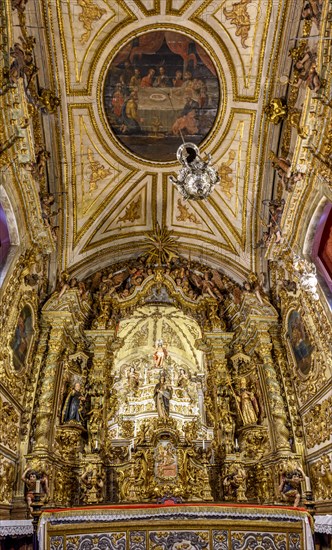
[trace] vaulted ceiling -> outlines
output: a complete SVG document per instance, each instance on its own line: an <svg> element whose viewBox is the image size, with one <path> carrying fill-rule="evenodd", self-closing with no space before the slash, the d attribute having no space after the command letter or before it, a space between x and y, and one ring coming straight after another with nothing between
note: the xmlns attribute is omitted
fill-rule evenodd
<svg viewBox="0 0 332 550"><path fill-rule="evenodd" d="M43 0L43 17L48 42L44 55L54 78L55 91L61 100L57 129L58 166L56 170L63 194L63 230L61 234L62 268L84 275L103 265L119 261L140 253L147 232L152 231L156 222L174 232L180 253L212 264L239 281L250 271L255 270L259 203L264 196L263 185L267 186L266 170L272 170L267 158L270 142L268 123L262 113L273 89L277 72L276 60L282 47L282 31L288 8L282 0L207 0L203 1L183 0ZM211 130L202 140L201 151L212 154L213 164L219 171L221 182L207 201L184 201L168 178L180 168L174 147L174 160L150 160L125 146L108 123L103 97L106 77L117 56L142 36L157 31L177 32L191 39L212 61L219 84L220 98ZM53 148L55 140L46 126L46 138Z"/></svg>

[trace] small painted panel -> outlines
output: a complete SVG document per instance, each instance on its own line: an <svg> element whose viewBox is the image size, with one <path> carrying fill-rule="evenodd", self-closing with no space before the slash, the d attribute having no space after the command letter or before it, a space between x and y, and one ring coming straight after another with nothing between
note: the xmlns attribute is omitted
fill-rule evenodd
<svg viewBox="0 0 332 550"><path fill-rule="evenodd" d="M125 550L126 546L126 532L111 532L113 533L93 534L89 534L67 535L66 540L66 550L101 550L99 549L108 550Z"/></svg>
<svg viewBox="0 0 332 550"><path fill-rule="evenodd" d="M212 533L212 539L213 543L212 545L214 550L228 550L229 546L228 545L229 532L226 530L213 530Z"/></svg>
<svg viewBox="0 0 332 550"><path fill-rule="evenodd" d="M14 368L18 371L22 369L25 366L28 352L30 347L31 340L33 335L33 323L32 312L31 308L26 304L21 311L17 321L17 324L15 330L14 335L10 343L12 350L12 356Z"/></svg>
<svg viewBox="0 0 332 550"><path fill-rule="evenodd" d="M293 351L298 368L304 375L308 374L312 363L312 353L314 349L310 342L309 337L304 326L300 313L296 311L292 311L288 319L288 331L290 343Z"/></svg>
<svg viewBox="0 0 332 550"><path fill-rule="evenodd" d="M150 537L150 550L200 550L209 548L209 531L162 531L150 532L149 539Z"/></svg>
<svg viewBox="0 0 332 550"><path fill-rule="evenodd" d="M144 531L131 531L129 537L129 550L145 550L147 547L146 532Z"/></svg>
<svg viewBox="0 0 332 550"><path fill-rule="evenodd" d="M64 547L63 538L62 536L51 536L50 539L50 550L63 550Z"/></svg>
<svg viewBox="0 0 332 550"><path fill-rule="evenodd" d="M176 478L177 474L177 459L176 450L172 443L168 440L164 440L159 442L156 448L155 453L155 478L163 480L168 480Z"/></svg>
<svg viewBox="0 0 332 550"><path fill-rule="evenodd" d="M198 145L207 135L215 122L220 99L220 89L215 67L209 55L203 47L194 40L186 35L177 32L162 30L143 34L122 47L111 63L105 79L104 92L104 109L109 124L113 132L124 146L139 157L153 161L176 161L176 150L182 142L182 138Z"/></svg>
<svg viewBox="0 0 332 550"><path fill-rule="evenodd" d="M231 534L231 544L232 550L245 550L249 548L265 548L271 550L286 550L287 546L287 535L280 533L250 532L238 531L240 532L232 531Z"/></svg>

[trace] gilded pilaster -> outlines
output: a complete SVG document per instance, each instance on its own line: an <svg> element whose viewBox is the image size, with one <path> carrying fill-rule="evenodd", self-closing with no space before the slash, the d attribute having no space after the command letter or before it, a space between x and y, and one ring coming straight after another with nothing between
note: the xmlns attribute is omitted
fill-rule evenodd
<svg viewBox="0 0 332 550"><path fill-rule="evenodd" d="M96 452L100 451L105 435L105 426L107 411L105 404L109 398L109 389L112 385L112 343L115 337L115 331L112 329L108 330L96 330L86 331L85 334L91 343L92 363L91 369L89 375L89 380L91 404L91 410L89 414L88 424L89 452Z"/></svg>
<svg viewBox="0 0 332 550"><path fill-rule="evenodd" d="M256 350L259 354L263 364L263 369L266 385L269 408L268 414L272 422L271 439L274 451L290 451L289 435L289 431L286 425L287 421L287 417L279 383L277 377L271 353L272 345L269 334L261 334L259 344L256 348Z"/></svg>
<svg viewBox="0 0 332 550"><path fill-rule="evenodd" d="M208 395L206 401L207 410L209 410L209 405L210 403L211 412L214 418L214 424L216 441L219 446L221 443L221 433L219 428L218 430L219 423L218 394L218 383L227 376L227 362L226 355L228 351L228 347L233 337L233 333L225 332L220 329L214 328L213 331L205 332L205 341L207 345L207 349L206 353L208 366L208 374L207 381Z"/></svg>
<svg viewBox="0 0 332 550"><path fill-rule="evenodd" d="M295 451L299 454L303 454L303 428L301 418L298 412L298 407L294 385L290 374L290 370L287 361L287 355L285 350L282 345L279 335L272 333L273 343L273 351L282 375L282 380L289 411L293 434L295 447Z"/></svg>
<svg viewBox="0 0 332 550"><path fill-rule="evenodd" d="M55 385L59 361L65 345L65 329L66 323L72 314L62 312L61 316L51 319L51 328L48 346L48 351L42 375L42 382L38 389L40 394L36 419L35 442L34 451L40 451L45 450L49 448L50 444L51 421L54 409Z"/></svg>

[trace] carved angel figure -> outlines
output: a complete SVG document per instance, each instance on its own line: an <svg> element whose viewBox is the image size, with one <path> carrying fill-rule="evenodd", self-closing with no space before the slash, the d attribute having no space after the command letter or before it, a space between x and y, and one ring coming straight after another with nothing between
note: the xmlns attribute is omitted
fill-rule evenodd
<svg viewBox="0 0 332 550"><path fill-rule="evenodd" d="M282 500L287 501L293 501L293 506L298 507L300 502L301 496L301 482L305 480L305 475L301 467L298 465L294 470L288 471L283 472L281 476L281 481L279 486L279 490Z"/></svg>

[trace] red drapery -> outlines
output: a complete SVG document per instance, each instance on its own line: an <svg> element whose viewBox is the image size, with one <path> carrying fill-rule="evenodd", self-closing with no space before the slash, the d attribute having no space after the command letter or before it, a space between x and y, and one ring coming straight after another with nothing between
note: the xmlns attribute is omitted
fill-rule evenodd
<svg viewBox="0 0 332 550"><path fill-rule="evenodd" d="M196 50L201 60L210 71L212 74L216 76L216 70L210 58L203 48L198 44L196 42Z"/></svg>
<svg viewBox="0 0 332 550"><path fill-rule="evenodd" d="M133 48L130 54L130 61L132 62L135 56L139 56L140 57L144 54L152 54L156 53L161 48L164 38L164 31L157 31L155 32L148 33L139 37L139 45Z"/></svg>
<svg viewBox="0 0 332 550"><path fill-rule="evenodd" d="M191 41L187 36L177 33L169 31L165 31L165 37L166 41L169 48L172 52L181 56L184 61L184 65L183 72L185 72L189 61L192 60L195 68L197 63L196 55L194 53L188 54L189 48Z"/></svg>
<svg viewBox="0 0 332 550"><path fill-rule="evenodd" d="M114 63L117 67L119 65L128 59L129 56L132 49L132 41L125 46L121 49L115 57L113 61L113 65Z"/></svg>
<svg viewBox="0 0 332 550"><path fill-rule="evenodd" d="M138 46L132 47L132 41L120 51L113 62L118 65L129 58L131 63L137 55L140 59L144 53L149 55L157 53L161 47L164 40L165 39L170 50L174 53L181 56L184 62L184 72L187 68L189 61L193 62L195 68L197 64L197 56L193 53L189 53L189 47L192 41L189 37L172 31L156 31L139 36ZM216 70L209 56L201 46L195 42L197 54L198 54L201 60L213 75L216 75Z"/></svg>

